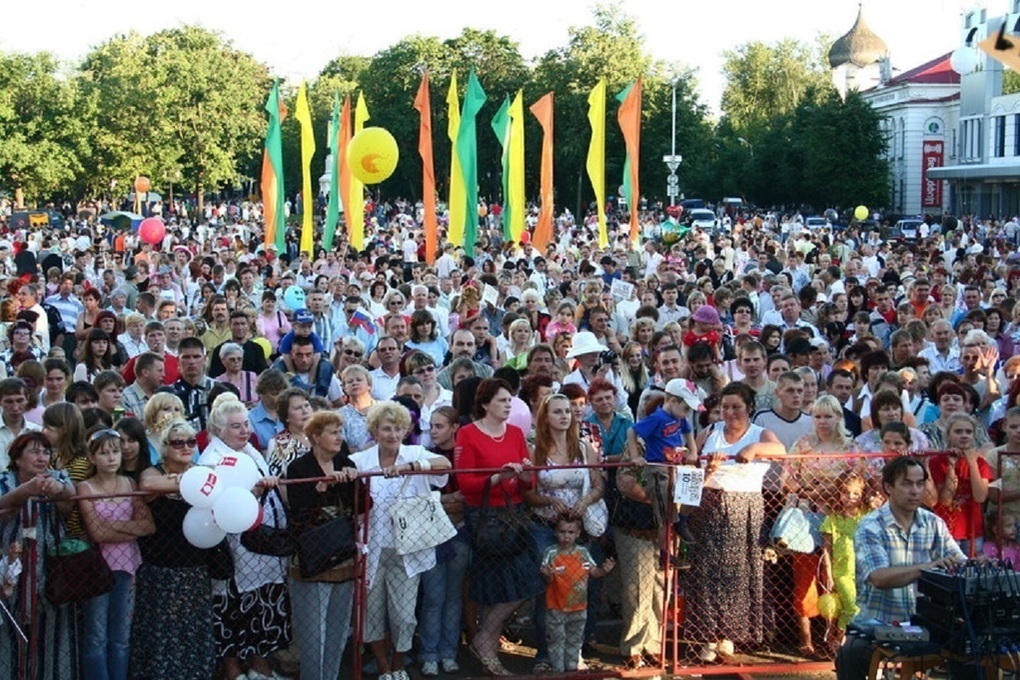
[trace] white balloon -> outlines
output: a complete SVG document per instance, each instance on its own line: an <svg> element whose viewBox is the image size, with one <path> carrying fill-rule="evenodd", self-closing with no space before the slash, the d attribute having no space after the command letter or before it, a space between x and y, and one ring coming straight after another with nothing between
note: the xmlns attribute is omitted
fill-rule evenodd
<svg viewBox="0 0 1020 680"><path fill-rule="evenodd" d="M195 466L186 471L180 478L180 492L183 499L196 508L211 508L216 499L225 487L217 474L210 468L202 466Z"/></svg>
<svg viewBox="0 0 1020 680"><path fill-rule="evenodd" d="M200 456L197 463L204 466L215 467L219 462L223 456L215 450L207 448Z"/></svg>
<svg viewBox="0 0 1020 680"><path fill-rule="evenodd" d="M250 491L237 487L232 487L224 490L217 499L212 508L212 514L217 526L225 532L235 534L244 532L253 526L259 517L259 502Z"/></svg>
<svg viewBox="0 0 1020 680"><path fill-rule="evenodd" d="M950 67L957 73L961 75L967 75L971 73L976 69L978 62L978 54L975 48L966 46L955 49L950 58Z"/></svg>
<svg viewBox="0 0 1020 680"><path fill-rule="evenodd" d="M185 516L182 526L183 534L192 545L199 548L211 548L220 543L226 537L226 532L215 524L211 509L192 507Z"/></svg>
<svg viewBox="0 0 1020 680"><path fill-rule="evenodd" d="M237 452L222 456L214 469L226 487L240 487L246 490L251 490L262 477L256 464L252 458L243 452Z"/></svg>

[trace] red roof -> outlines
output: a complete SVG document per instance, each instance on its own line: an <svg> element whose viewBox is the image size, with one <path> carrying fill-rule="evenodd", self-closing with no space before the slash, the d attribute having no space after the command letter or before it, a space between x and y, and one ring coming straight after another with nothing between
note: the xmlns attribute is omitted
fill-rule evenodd
<svg viewBox="0 0 1020 680"><path fill-rule="evenodd" d="M950 62L951 53L946 53L919 66L897 75L883 84L885 88L900 84L914 83L919 84L960 84L960 75L951 69Z"/></svg>

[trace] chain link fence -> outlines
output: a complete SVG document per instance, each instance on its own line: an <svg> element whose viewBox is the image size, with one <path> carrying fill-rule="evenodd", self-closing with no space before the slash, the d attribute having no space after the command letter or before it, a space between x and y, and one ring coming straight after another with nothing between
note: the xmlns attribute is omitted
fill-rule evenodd
<svg viewBox="0 0 1020 680"><path fill-rule="evenodd" d="M604 478L604 505L548 510L523 504L507 506L500 490L491 490L487 507L465 509L455 494L459 475L492 471L451 471L446 480L419 473L391 479L369 475L345 486L345 503L310 507L301 499L328 489L327 479L289 480L277 492L287 514L241 534L230 534L210 548L198 548L186 539L189 505L176 495L94 496L58 505L36 498L0 524L1 550L6 559L0 630L0 672L6 677L43 678L95 677L86 670L105 664L112 678L211 678L220 671L331 680L341 677L476 676L506 672L525 675L585 670L594 675L719 672L728 668L765 672L828 668L856 607L852 534L862 515L883 502L880 455L792 456L760 464L761 492L728 491L706 484L697 507L671 505L663 527L639 491L642 472L622 465L576 466L577 474ZM1017 501L1010 492L994 492L968 548L977 553L1016 544L1001 540L1004 524L1014 523ZM988 462L1012 491L1020 485L1020 459L1009 453ZM938 511L958 527L955 513L970 511L963 493L959 502ZM73 508L81 514L83 534L71 535L65 518ZM96 555L112 569L96 572ZM929 455L930 467L936 472L940 454ZM692 469L676 466L673 477Z"/></svg>

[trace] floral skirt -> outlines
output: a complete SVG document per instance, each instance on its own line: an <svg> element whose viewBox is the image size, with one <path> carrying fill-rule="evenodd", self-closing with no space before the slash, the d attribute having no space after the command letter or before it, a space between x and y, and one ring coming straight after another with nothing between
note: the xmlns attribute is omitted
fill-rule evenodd
<svg viewBox="0 0 1020 680"><path fill-rule="evenodd" d="M172 568L160 567L142 563L136 576L135 607L131 638L131 677L149 680L180 680L186 678L212 678L216 661L213 638L211 583L206 566Z"/></svg>
<svg viewBox="0 0 1020 680"><path fill-rule="evenodd" d="M227 581L227 593L213 598L214 624L217 654L221 657L236 657L242 659L257 657L268 657L278 650L287 648L291 642L290 607L287 586L282 583L269 583L251 591L239 592L233 579Z"/></svg>

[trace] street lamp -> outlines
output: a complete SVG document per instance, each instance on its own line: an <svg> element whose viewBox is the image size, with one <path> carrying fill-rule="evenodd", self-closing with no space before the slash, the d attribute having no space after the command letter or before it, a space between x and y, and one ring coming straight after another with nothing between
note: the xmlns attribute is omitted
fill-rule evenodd
<svg viewBox="0 0 1020 680"><path fill-rule="evenodd" d="M682 156L676 153L676 118L677 84L680 78L676 75L671 82L672 88L672 122L671 145L671 153L663 157L663 161L667 166L669 173L667 179L667 193L670 199L670 206L676 205L676 198L679 193L679 183L676 171L682 161Z"/></svg>
<svg viewBox="0 0 1020 680"><path fill-rule="evenodd" d="M737 137L737 141L744 145L748 147L750 154L751 159L753 160L754 154L753 145L749 141L742 137Z"/></svg>

